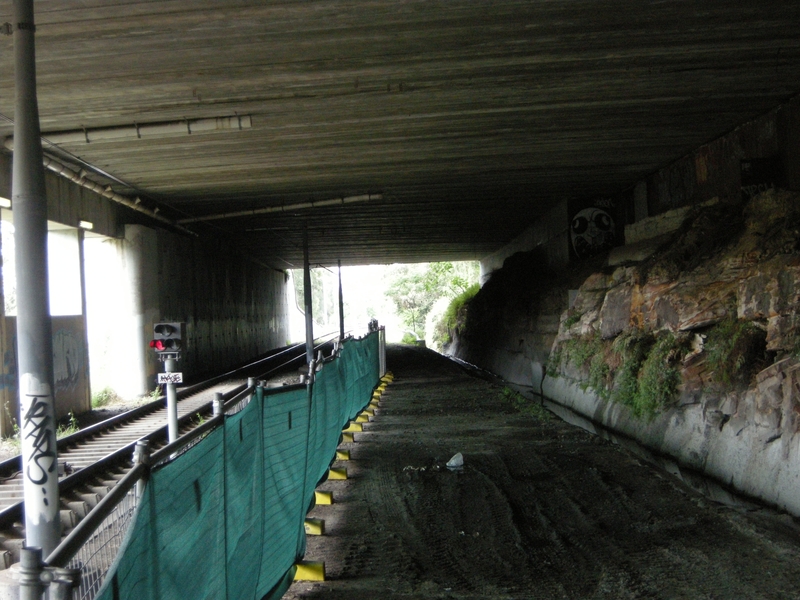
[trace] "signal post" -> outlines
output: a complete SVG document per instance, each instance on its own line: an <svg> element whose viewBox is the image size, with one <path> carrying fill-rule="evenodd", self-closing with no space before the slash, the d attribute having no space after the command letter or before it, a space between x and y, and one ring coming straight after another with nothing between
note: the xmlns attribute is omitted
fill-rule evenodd
<svg viewBox="0 0 800 600"><path fill-rule="evenodd" d="M168 420L168 439L170 444L178 438L177 398L176 383L182 383L182 373L177 371L177 360L179 360L185 334L185 323L172 322L168 323L154 323L154 337L149 344L156 352L159 360L164 363L164 373L158 373L158 384L164 383L166 387L167 410Z"/></svg>

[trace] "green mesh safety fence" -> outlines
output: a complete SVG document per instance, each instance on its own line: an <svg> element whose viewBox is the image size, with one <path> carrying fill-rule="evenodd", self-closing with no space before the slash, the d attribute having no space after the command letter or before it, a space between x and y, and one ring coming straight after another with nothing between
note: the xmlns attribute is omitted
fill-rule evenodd
<svg viewBox="0 0 800 600"><path fill-rule="evenodd" d="M272 393L259 388L245 409L224 418L224 425L210 432L201 442L163 467L153 470L123 545L96 598L105 600L266 599L280 598L291 583L297 562L305 553L304 519L313 504L314 490L333 461L343 427L367 405L379 377L378 336L374 333L362 339L345 341L338 358L324 364L313 385Z"/></svg>

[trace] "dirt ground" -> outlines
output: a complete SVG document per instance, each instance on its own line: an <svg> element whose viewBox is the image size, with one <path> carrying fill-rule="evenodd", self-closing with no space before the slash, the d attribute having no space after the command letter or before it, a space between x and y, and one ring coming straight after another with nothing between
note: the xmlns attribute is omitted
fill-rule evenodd
<svg viewBox="0 0 800 600"><path fill-rule="evenodd" d="M294 584L283 598L294 600L311 598L361 600L413 598L488 599L800 599L800 530L796 519L767 510L732 509L707 500L668 475L613 444L554 418L542 419L530 411L518 410L500 387L468 375L461 367L425 349L389 346L388 365L397 378L389 386L374 420L349 445L352 460L336 464L348 467L347 481L328 481L320 488L334 491L335 505L315 507L310 516L325 519L326 536L309 537L306 559L326 562L327 582ZM464 454L464 469L453 473L444 466L457 451Z"/></svg>

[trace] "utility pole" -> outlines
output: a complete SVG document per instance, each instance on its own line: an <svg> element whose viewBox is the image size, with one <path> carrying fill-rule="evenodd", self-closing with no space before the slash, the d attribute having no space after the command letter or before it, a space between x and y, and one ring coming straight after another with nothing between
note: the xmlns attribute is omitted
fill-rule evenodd
<svg viewBox="0 0 800 600"><path fill-rule="evenodd" d="M53 372L52 330L49 307L49 291L47 267L47 204L36 87L34 24L33 0L13 0L13 26L16 94L15 111L12 192L12 203L15 232L17 287L17 337L22 455L26 546L40 548L44 556L50 555L60 541L60 524Z"/></svg>
<svg viewBox="0 0 800 600"><path fill-rule="evenodd" d="M309 243L307 226L304 226L303 233L304 274L304 296L305 314L306 336L306 348L307 364L311 364L314 359L313 317L312 304L312 295L309 256Z"/></svg>
<svg viewBox="0 0 800 600"><path fill-rule="evenodd" d="M338 291L339 297L339 306L340 342L344 340L345 333L344 322L343 290L342 285L341 260L338 260L338 279L339 287Z"/></svg>

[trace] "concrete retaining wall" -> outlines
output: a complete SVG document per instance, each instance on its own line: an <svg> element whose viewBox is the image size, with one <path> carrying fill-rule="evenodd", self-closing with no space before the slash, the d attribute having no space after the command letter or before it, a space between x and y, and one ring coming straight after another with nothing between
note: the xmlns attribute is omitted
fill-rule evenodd
<svg viewBox="0 0 800 600"><path fill-rule="evenodd" d="M710 423L703 404L678 407L656 416L650 421L634 417L626 407L598 397L589 390L584 390L579 383L563 377L545 377L542 390L546 396L599 424L636 440L651 450L674 458L681 463L755 498L760 498L796 515L800 515L800 472L796 469L800 455L800 436L779 436L767 444L764 435L767 430L754 424L741 428L733 426L719 427Z"/></svg>

